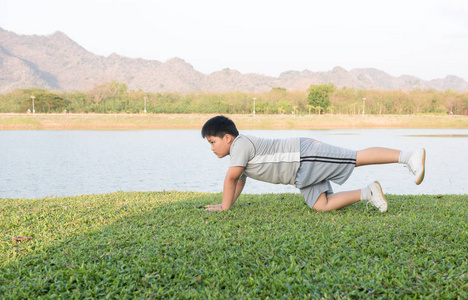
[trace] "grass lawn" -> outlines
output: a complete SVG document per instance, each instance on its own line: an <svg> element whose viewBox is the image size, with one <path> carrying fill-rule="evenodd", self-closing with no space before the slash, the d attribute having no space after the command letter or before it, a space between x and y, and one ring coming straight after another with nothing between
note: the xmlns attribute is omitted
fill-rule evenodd
<svg viewBox="0 0 468 300"><path fill-rule="evenodd" d="M331 213L318 213L308 208L299 194L242 195L232 210L224 212L208 212L196 207L221 201L221 195L186 192L120 192L111 194L39 199L2 199L0 203L0 299L69 298L143 298L263 299L352 298L468 298L468 195L412 196L387 195L389 211L383 214L362 203ZM15 237L31 237L24 241L16 241Z"/></svg>

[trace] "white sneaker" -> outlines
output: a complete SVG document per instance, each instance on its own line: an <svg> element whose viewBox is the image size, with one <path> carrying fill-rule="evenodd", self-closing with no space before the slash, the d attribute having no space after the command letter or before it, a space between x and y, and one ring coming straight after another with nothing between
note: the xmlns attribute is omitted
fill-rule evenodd
<svg viewBox="0 0 468 300"><path fill-rule="evenodd" d="M386 212L388 207L388 204L383 193L380 183L376 181L369 185L369 187L371 191L371 198L368 202L377 208L382 212Z"/></svg>
<svg viewBox="0 0 468 300"><path fill-rule="evenodd" d="M424 148L420 148L420 149L415 150L411 156L407 165L410 172L414 174L415 176L415 182L418 186L423 180L425 175L425 163L426 153Z"/></svg>

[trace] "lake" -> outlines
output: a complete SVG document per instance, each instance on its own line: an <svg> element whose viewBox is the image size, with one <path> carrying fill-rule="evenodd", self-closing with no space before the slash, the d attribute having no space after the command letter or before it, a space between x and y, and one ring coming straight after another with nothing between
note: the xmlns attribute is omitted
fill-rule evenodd
<svg viewBox="0 0 468 300"><path fill-rule="evenodd" d="M108 193L119 191L158 191L169 190L211 192L221 192L225 173L229 165L229 157L219 159L211 152L209 144L201 138L200 130L146 130L124 131L35 131L0 131L0 198L36 198ZM378 146L401 149L426 148L427 153L425 181L418 187L414 184L408 170L401 165L396 164L356 168L349 180L342 186L334 185L335 192L360 188L375 180L379 180L386 194L468 194L468 129L360 129L355 130L245 130L240 133L269 137L289 137L294 136L311 137L330 144L355 149ZM299 192L292 186L268 184L249 179L243 193L266 193Z"/></svg>

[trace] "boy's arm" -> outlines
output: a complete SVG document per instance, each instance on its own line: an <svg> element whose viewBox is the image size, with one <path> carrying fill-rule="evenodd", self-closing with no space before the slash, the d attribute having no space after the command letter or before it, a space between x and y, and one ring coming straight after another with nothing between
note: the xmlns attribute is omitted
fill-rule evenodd
<svg viewBox="0 0 468 300"><path fill-rule="evenodd" d="M235 202L242 192L244 187L246 183L246 178L245 180L239 181L237 182L235 192L234 200L232 204L236 203ZM205 208L207 210L211 210L213 211L218 210L222 210L222 204L215 204L213 205L206 205Z"/></svg>
<svg viewBox="0 0 468 300"><path fill-rule="evenodd" d="M222 206L221 209L224 210L229 210L230 208L234 203L236 199L235 197L236 195L236 189L238 181L244 169L244 167L230 167L226 175L224 183L223 194Z"/></svg>
<svg viewBox="0 0 468 300"><path fill-rule="evenodd" d="M244 187L246 183L246 179L245 179L241 181L237 181L235 193L233 205L235 202L242 192Z"/></svg>
<svg viewBox="0 0 468 300"><path fill-rule="evenodd" d="M242 191L245 184L245 181L238 182L238 178L239 179L245 167L230 167L226 175L224 183L223 192L223 198L222 202L221 207L208 207L207 210L227 210L231 208L235 201Z"/></svg>

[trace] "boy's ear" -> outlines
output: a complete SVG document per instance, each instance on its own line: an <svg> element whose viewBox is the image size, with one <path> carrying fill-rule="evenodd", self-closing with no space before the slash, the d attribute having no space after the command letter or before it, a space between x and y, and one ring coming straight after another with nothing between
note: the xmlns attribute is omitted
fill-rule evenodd
<svg viewBox="0 0 468 300"><path fill-rule="evenodd" d="M223 138L226 142L231 143L233 142L235 138L231 135L229 134L225 134Z"/></svg>

